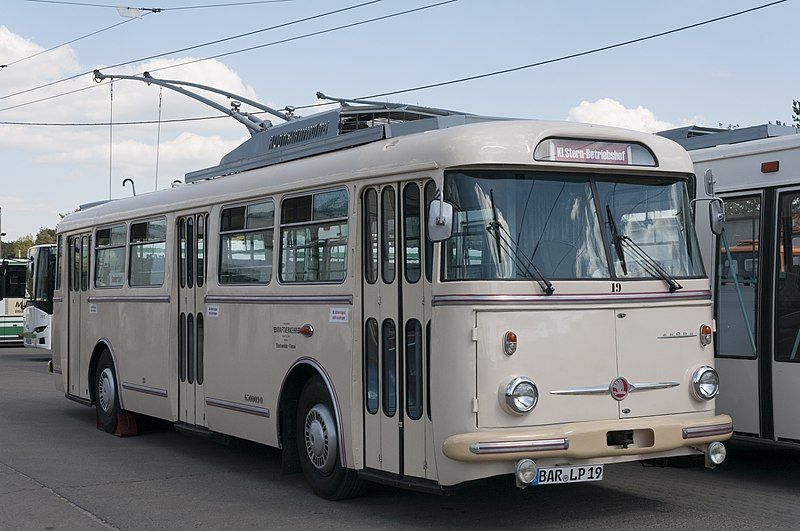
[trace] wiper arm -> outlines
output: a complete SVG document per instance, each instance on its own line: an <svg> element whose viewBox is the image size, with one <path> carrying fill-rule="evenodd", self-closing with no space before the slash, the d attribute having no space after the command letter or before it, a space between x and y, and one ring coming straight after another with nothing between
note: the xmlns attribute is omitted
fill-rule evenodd
<svg viewBox="0 0 800 531"><path fill-rule="evenodd" d="M520 249L518 244L511 235L499 222L493 196L493 191L490 190L490 196L493 212L493 221L487 225L486 230L494 236L497 248L498 258L498 262L502 263L501 257L503 250L511 257L514 264L530 278L536 281L542 290L546 295L550 295L556 290L551 282L542 275L531 259L527 258L523 252L521 256Z"/></svg>
<svg viewBox="0 0 800 531"><path fill-rule="evenodd" d="M614 219L609 205L607 203L606 207L608 222L611 230L612 238L612 244L613 244L620 262L621 267L625 275L628 274L624 251L622 244L622 238L619 233L616 223Z"/></svg>
<svg viewBox="0 0 800 531"><path fill-rule="evenodd" d="M630 246L630 247L634 252L635 257L648 264L653 272L668 284L670 293L671 293L683 288L683 286L671 275L654 259L629 237L625 235L620 235L620 241Z"/></svg>

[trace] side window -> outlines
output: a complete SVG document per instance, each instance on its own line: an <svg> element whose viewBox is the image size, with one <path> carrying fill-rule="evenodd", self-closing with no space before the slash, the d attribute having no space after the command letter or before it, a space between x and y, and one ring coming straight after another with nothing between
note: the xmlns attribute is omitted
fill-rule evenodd
<svg viewBox="0 0 800 531"><path fill-rule="evenodd" d="M194 280L194 251L193 247L194 237L194 224L193 217L188 217L186 220L187 244L186 276L187 287L192 289Z"/></svg>
<svg viewBox="0 0 800 531"><path fill-rule="evenodd" d="M371 284L376 283L378 272L378 199L377 192L374 188L370 188L365 192L364 199L364 225L363 230L364 240L363 244L364 268L364 273L366 281Z"/></svg>
<svg viewBox="0 0 800 531"><path fill-rule="evenodd" d="M389 284L393 282L395 277L396 261L396 205L394 187L388 186L382 190L381 199L382 206L381 227L381 248L382 278L385 283Z"/></svg>
<svg viewBox="0 0 800 531"><path fill-rule="evenodd" d="M382 386L383 393L382 400L384 413L387 417L391 417L395 415L397 407L397 379L396 370L397 362L396 329L394 321L390 319L385 319L382 325L382 365L383 369Z"/></svg>
<svg viewBox="0 0 800 531"><path fill-rule="evenodd" d="M270 200L247 205L223 209L221 214L219 284L266 284L270 282L273 268L274 202Z"/></svg>
<svg viewBox="0 0 800 531"><path fill-rule="evenodd" d="M197 247L196 251L197 255L196 285L201 288L204 284L205 278L205 225L206 217L200 214L197 218L197 238L196 242ZM200 329L200 323L198 319L198 332Z"/></svg>
<svg viewBox="0 0 800 531"><path fill-rule="evenodd" d="M757 353L758 317L757 297L759 272L761 195L725 198L727 214L723 234L718 238L719 246L716 303L718 324L717 343L717 356L722 357L747 358L755 358Z"/></svg>
<svg viewBox="0 0 800 531"><path fill-rule="evenodd" d="M120 287L124 284L125 268L126 236L126 227L124 223L114 226L97 230L95 242L95 287L101 288L114 287Z"/></svg>
<svg viewBox="0 0 800 531"><path fill-rule="evenodd" d="M406 323L405 336L405 366L406 410L408 417L412 420L417 420L422 417L423 409L423 336L421 323L415 319L411 319Z"/></svg>
<svg viewBox="0 0 800 531"><path fill-rule="evenodd" d="M348 236L348 196L346 190L335 190L288 198L283 201L281 216L281 266L280 273L281 281L286 283L299 282L342 282L346 275Z"/></svg>
<svg viewBox="0 0 800 531"><path fill-rule="evenodd" d="M433 256L433 242L430 241L427 236L427 228L430 206L434 198L435 192L435 186L433 180L426 183L424 191L425 195L424 208L424 224L426 237L425 238L425 277L428 282L432 282Z"/></svg>
<svg viewBox="0 0 800 531"><path fill-rule="evenodd" d="M778 246L775 264L774 341L774 360L781 362L800 362L800 333L797 322L797 317L800 310L800 252L800 193L794 191L779 194L777 242ZM750 264L745 263L743 269L755 267L755 257Z"/></svg>
<svg viewBox="0 0 800 531"><path fill-rule="evenodd" d="M87 291L89 286L90 255L90 243L91 237L87 236L83 236L81 239L81 249L80 247L81 260L80 287L81 291Z"/></svg>
<svg viewBox="0 0 800 531"><path fill-rule="evenodd" d="M421 271L420 206L420 195L419 186L415 183L408 183L403 190L403 234L404 246L405 278L410 283L415 283L420 279Z"/></svg>
<svg viewBox="0 0 800 531"><path fill-rule="evenodd" d="M54 290L60 290L61 284L62 257L62 248L63 240L61 235L58 235L57 238L56 259L55 272L55 283Z"/></svg>
<svg viewBox="0 0 800 531"><path fill-rule="evenodd" d="M70 287L71 291L80 291L80 271L81 267L80 254L80 237L73 237L69 239L70 245L70 252L71 256L70 265L71 270L70 281Z"/></svg>
<svg viewBox="0 0 800 531"><path fill-rule="evenodd" d="M129 242L129 286L134 287L157 287L163 285L165 270L166 240L166 219L160 219L131 224Z"/></svg>
<svg viewBox="0 0 800 531"><path fill-rule="evenodd" d="M367 320L364 330L365 336L364 340L365 394L366 409L369 413L374 414L378 412L379 402L379 379L378 334L378 326L377 322L373 317Z"/></svg>
<svg viewBox="0 0 800 531"><path fill-rule="evenodd" d="M186 286L186 222L185 218L180 218L178 225L179 257L177 268L179 277L179 284L182 289Z"/></svg>

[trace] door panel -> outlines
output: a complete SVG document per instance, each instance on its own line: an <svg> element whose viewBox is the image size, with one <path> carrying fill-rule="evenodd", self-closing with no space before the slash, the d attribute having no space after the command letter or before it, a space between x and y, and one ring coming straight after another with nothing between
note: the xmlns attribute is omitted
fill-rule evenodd
<svg viewBox="0 0 800 531"><path fill-rule="evenodd" d="M800 309L800 191L781 192L778 197L778 219L776 248L773 344L774 362L772 372L774 428L776 438L800 440L800 418L797 414L797 405L800 401Z"/></svg>
<svg viewBox="0 0 800 531"><path fill-rule="evenodd" d="M177 221L177 251L178 319L178 373L179 385L178 408L180 421L207 427L205 411L205 395L203 385L204 326L203 303L205 292L206 262L205 258L207 217L206 212L179 217Z"/></svg>
<svg viewBox="0 0 800 531"><path fill-rule="evenodd" d="M763 435L760 431L759 368L759 290L762 261L761 256L762 194L725 196L727 215L722 236L718 238L718 248L715 298L717 323L716 346L716 367L720 375L722 391L716 400L718 412L734 415L736 432Z"/></svg>
<svg viewBox="0 0 800 531"><path fill-rule="evenodd" d="M81 374L80 343L82 299L81 286L81 236L73 236L68 239L69 253L69 303L68 314L67 389L68 393L77 396L81 395L80 378Z"/></svg>

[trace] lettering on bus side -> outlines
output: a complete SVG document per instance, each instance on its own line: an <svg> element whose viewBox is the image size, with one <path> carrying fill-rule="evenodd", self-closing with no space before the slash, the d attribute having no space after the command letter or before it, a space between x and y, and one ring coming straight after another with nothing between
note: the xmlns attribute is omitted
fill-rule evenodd
<svg viewBox="0 0 800 531"><path fill-rule="evenodd" d="M296 349L296 345L293 343L293 339L299 334L300 327L296 326L292 326L285 322L282 326L273 326L273 334L275 337L275 349Z"/></svg>
<svg viewBox="0 0 800 531"><path fill-rule="evenodd" d="M263 404L264 400L262 396L252 395L245 393L243 396L244 400L248 402L259 404Z"/></svg>

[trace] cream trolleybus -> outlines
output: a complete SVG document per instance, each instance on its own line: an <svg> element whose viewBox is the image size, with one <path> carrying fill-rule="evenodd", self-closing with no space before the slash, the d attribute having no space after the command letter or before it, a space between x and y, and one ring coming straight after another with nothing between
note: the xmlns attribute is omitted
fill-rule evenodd
<svg viewBox="0 0 800 531"><path fill-rule="evenodd" d="M603 479L604 464L705 453L708 466L723 462L732 419L714 412L718 381L713 365L711 292L696 240L688 198L694 184L692 161L679 145L656 136L586 124L496 119L420 107L343 101L340 108L276 125L263 124L216 167L188 174L185 185L88 207L67 216L57 227L62 256L54 298L53 370L68 398L97 408L98 423L109 432L119 431L126 414L137 413L282 448L284 470L302 470L316 494L333 499L355 495L365 480L440 491L475 480L507 474L520 486Z"/></svg>

